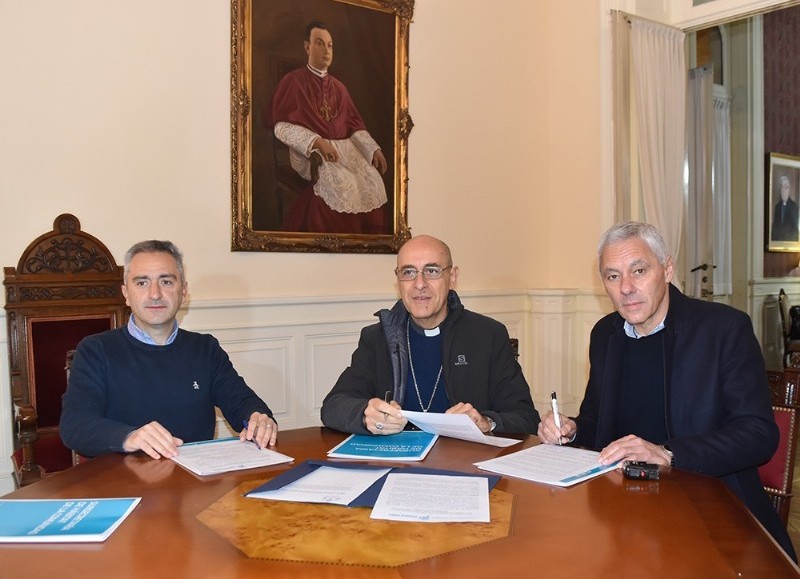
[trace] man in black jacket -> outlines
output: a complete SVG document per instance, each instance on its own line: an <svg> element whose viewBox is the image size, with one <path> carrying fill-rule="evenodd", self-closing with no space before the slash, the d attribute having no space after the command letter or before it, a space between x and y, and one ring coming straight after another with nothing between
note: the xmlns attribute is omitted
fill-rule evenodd
<svg viewBox="0 0 800 579"><path fill-rule="evenodd" d="M417 236L405 243L398 253L396 273L401 298L392 309L378 311L379 322L364 329L350 365L342 374L323 402L321 416L325 425L341 431L355 433L390 434L403 430L407 423L401 410L468 414L482 432L535 433L540 418L533 405L529 387L512 352L507 331L500 322L464 309L454 289L458 276L458 266L453 266L450 250L443 241L427 236Z"/></svg>
<svg viewBox="0 0 800 579"><path fill-rule="evenodd" d="M577 418L561 417L561 429L556 426L552 412L544 415L537 434L544 443L570 442L600 451L601 464L628 461L643 461L719 477L743 502L792 558L796 557L789 538L761 484L757 467L770 459L778 446L779 433L773 416L763 357L748 315L728 306L685 297L672 283L674 265L663 238L652 225L630 222L613 227L603 235L599 247L599 266L603 284L617 311L600 319L591 332L589 382Z"/></svg>

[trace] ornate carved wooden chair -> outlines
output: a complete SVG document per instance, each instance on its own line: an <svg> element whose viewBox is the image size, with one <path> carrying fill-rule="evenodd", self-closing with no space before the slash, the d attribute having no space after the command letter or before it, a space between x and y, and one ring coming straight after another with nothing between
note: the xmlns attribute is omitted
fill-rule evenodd
<svg viewBox="0 0 800 579"><path fill-rule="evenodd" d="M767 371L768 382L771 393L772 401L773 405L778 405L797 406L800 393L800 368L785 368L784 371Z"/></svg>
<svg viewBox="0 0 800 579"><path fill-rule="evenodd" d="M783 522L787 523L792 494L796 450L798 437L798 413L800 409L798 405L798 396L800 389L800 368L786 368L782 371L767 371L768 381L771 393L773 413L780 432L780 440L778 448L770 461L759 468L759 477Z"/></svg>
<svg viewBox="0 0 800 579"><path fill-rule="evenodd" d="M783 288L781 288L778 297L781 326L783 341L783 363L784 367L800 367L800 336L797 335L797 331L793 329L793 322L791 316L792 307L788 297Z"/></svg>
<svg viewBox="0 0 800 579"><path fill-rule="evenodd" d="M84 336L121 326L127 320L128 310L121 292L123 271L103 243L81 230L79 220L71 214L61 214L54 220L53 230L38 237L23 252L16 267L5 267L6 308L10 364L11 391L15 422L15 442L14 459L17 481L20 486L36 481L44 474L68 468L73 462L72 453L64 447L58 435L62 395L66 388L65 360L67 352L74 349Z"/></svg>

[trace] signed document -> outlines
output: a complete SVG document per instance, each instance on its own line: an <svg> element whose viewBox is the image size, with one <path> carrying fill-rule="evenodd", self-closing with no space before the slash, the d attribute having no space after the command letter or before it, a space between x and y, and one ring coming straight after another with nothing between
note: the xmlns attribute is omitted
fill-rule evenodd
<svg viewBox="0 0 800 579"><path fill-rule="evenodd" d="M600 465L597 460L599 453L592 451L565 446L542 444L514 453L474 464L481 469L505 475L558 486L566 487L603 474L616 468L616 464Z"/></svg>
<svg viewBox="0 0 800 579"><path fill-rule="evenodd" d="M490 522L489 501L489 483L485 477L389 473L369 518L400 521L421 522Z"/></svg>
<svg viewBox="0 0 800 579"><path fill-rule="evenodd" d="M248 493L248 497L282 501L335 504L340 505L348 505L392 469L346 469L322 466L299 479L278 489L266 491L256 491Z"/></svg>
<svg viewBox="0 0 800 579"><path fill-rule="evenodd" d="M293 458L269 449L259 449L253 442L243 441L236 437L183 444L178 449L179 454L171 459L188 470L202 476L292 462Z"/></svg>
<svg viewBox="0 0 800 579"><path fill-rule="evenodd" d="M448 437L499 447L507 447L522 442L519 440L487 435L481 432L475 423L465 414L428 413L403 410L403 416L423 431Z"/></svg>

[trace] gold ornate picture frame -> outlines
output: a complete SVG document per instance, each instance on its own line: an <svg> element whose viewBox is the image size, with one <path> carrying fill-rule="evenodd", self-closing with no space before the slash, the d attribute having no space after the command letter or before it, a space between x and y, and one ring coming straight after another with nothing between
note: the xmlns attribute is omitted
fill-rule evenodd
<svg viewBox="0 0 800 579"><path fill-rule="evenodd" d="M252 251L368 253L395 253L410 234L407 218L408 171L407 142L413 125L408 110L408 35L415 0L231 0L231 149L232 251ZM291 73L307 76L310 58L304 43L308 23L323 22L335 48L329 76L344 86L349 96L333 97L329 104L324 92L320 102L295 97L290 103L308 107L307 116L315 115L329 122L341 112L343 123L347 109L355 108L363 121L354 129L379 148L385 160L386 170L382 175L376 172L378 189L385 188L385 200L377 193L369 206L359 200L342 208L328 201L328 196L344 197L344 189L324 191L321 185L341 182L319 178L325 162L318 148L299 148L295 142L287 143L276 136L275 125L294 128L293 120L284 122L278 117L285 108L272 103L280 81ZM340 142L355 139L325 136L320 129L300 126L300 133ZM382 168L369 147L363 154L368 164ZM362 195L361 188L350 188L351 194ZM365 151L361 141L351 151Z"/></svg>
<svg viewBox="0 0 800 579"><path fill-rule="evenodd" d="M769 252L800 252L800 157L786 155L775 153L769 153L767 163L767 181L765 195L765 217L767 248Z"/></svg>

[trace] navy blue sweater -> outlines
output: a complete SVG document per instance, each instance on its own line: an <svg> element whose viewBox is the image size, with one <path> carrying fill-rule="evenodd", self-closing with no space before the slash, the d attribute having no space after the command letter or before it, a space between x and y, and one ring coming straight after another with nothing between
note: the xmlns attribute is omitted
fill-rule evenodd
<svg viewBox="0 0 800 579"><path fill-rule="evenodd" d="M215 426L215 407L219 407L235 432L241 430L243 421L256 411L273 416L268 407L246 384L233 367L227 355L213 336L180 330L172 344L161 346L144 344L130 335L125 327L84 338L79 344L74 357L67 389L63 397L60 434L65 445L86 456L123 451L123 442L132 431L152 421L157 421L175 436L186 442L213 439Z"/></svg>

